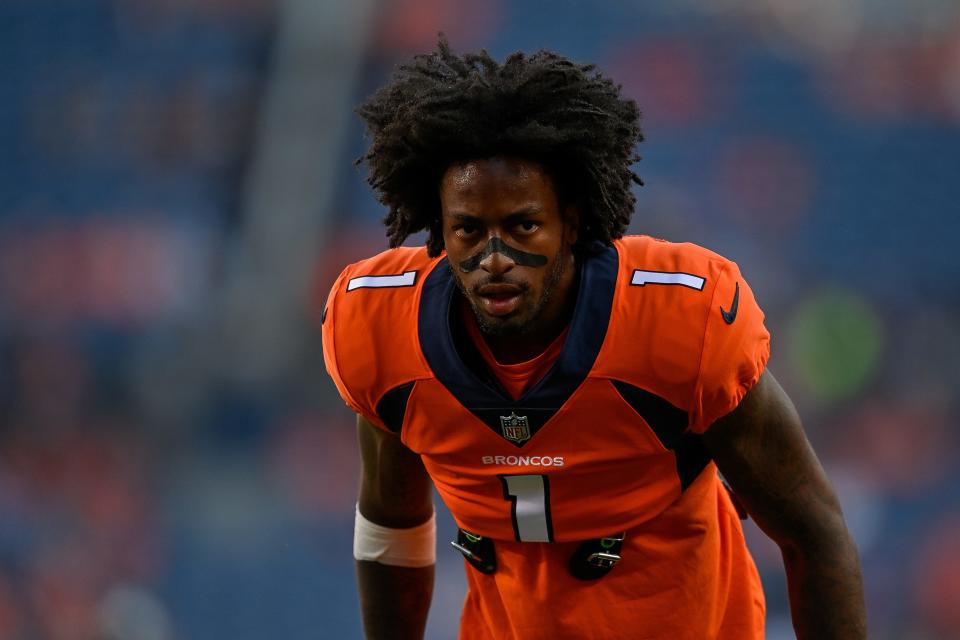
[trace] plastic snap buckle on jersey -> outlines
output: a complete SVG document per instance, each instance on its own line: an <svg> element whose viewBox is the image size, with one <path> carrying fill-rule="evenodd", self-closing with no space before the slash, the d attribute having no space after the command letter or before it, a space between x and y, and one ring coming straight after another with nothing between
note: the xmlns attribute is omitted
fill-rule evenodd
<svg viewBox="0 0 960 640"><path fill-rule="evenodd" d="M587 556L587 562L593 566L605 568L611 568L621 560L621 556L618 554L614 554L603 552L597 552Z"/></svg>
<svg viewBox="0 0 960 640"><path fill-rule="evenodd" d="M593 566L605 568L611 568L621 560L621 556L619 552L625 533L615 535L599 539L599 545L602 550L589 554L586 561Z"/></svg>
<svg viewBox="0 0 960 640"><path fill-rule="evenodd" d="M622 559L621 550L625 532L606 537L584 541L572 556L569 565L569 570L574 577L583 580L594 580L607 574Z"/></svg>
<svg viewBox="0 0 960 640"><path fill-rule="evenodd" d="M458 529L457 540L451 541L451 545L462 553L467 562L483 574L493 574L496 570L496 559L493 541L487 538Z"/></svg>

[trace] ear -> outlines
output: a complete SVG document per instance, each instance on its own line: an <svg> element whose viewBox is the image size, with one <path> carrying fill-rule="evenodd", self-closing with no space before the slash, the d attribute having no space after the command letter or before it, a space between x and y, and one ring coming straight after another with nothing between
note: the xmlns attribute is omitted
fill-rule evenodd
<svg viewBox="0 0 960 640"><path fill-rule="evenodd" d="M576 243L578 238L579 220L579 208L575 205L567 205L563 212L564 226L564 241L571 246Z"/></svg>

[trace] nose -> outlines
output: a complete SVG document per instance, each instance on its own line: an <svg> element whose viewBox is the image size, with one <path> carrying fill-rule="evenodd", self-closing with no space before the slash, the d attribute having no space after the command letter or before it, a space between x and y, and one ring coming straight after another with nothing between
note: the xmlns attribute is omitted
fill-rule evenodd
<svg viewBox="0 0 960 640"><path fill-rule="evenodd" d="M496 276L501 275L511 270L516 264L512 258L505 254L495 250L484 257L480 262L480 268L492 275Z"/></svg>

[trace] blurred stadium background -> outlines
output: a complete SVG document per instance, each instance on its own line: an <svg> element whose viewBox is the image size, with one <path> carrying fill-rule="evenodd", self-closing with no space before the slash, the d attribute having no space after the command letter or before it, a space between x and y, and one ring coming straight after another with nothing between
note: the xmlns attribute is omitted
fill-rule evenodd
<svg viewBox="0 0 960 640"><path fill-rule="evenodd" d="M643 108L646 135L633 231L703 244L737 260L767 311L774 352L771 366L792 395L839 490L863 557L873 639L960 639L960 257L960 6L954 0L731 0L636 3L625 0L351 0L5 0L0 3L0 585L0 639L209 640L359 638L350 547L357 466L353 422L324 373L316 318L327 289L342 265L385 248L380 209L353 163L365 144L352 106L384 82L397 62L431 48L442 29L458 51L486 47L499 58L517 49L551 48L607 70ZM453 638L464 586L459 556L444 547L452 528L444 517L430 639ZM778 550L749 524L750 544L766 580L771 640L792 639Z"/></svg>

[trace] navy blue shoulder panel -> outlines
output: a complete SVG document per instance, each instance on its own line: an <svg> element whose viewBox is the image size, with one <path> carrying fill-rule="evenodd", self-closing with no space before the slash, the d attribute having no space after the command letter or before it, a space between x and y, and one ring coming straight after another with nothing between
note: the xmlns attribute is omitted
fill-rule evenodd
<svg viewBox="0 0 960 640"><path fill-rule="evenodd" d="M435 376L462 405L501 436L501 419L514 414L527 418L531 437L557 412L586 378L598 355L605 339L613 302L618 270L618 255L615 247L606 247L583 260L578 296L569 331L560 355L548 373L516 401L504 393L495 382L483 379L479 373L469 367L459 351L450 325L452 305L456 297L456 284L447 259L441 260L425 280L420 304L418 333L421 349Z"/></svg>
<svg viewBox="0 0 960 640"><path fill-rule="evenodd" d="M618 380L610 380L618 393L647 423L665 448L674 450L680 438L686 429L689 421L687 413L661 397L646 390Z"/></svg>
<svg viewBox="0 0 960 640"><path fill-rule="evenodd" d="M687 413L663 398L646 390L618 380L610 380L619 394L650 427L665 448L675 453L677 470L682 490L686 489L699 475L709 463L711 458L699 435L686 431L689 422Z"/></svg>
<svg viewBox="0 0 960 640"><path fill-rule="evenodd" d="M681 490L685 490L702 472L711 461L711 457L704 443L701 435L691 432L687 432L681 438L675 450L677 469L681 484Z"/></svg>
<svg viewBox="0 0 960 640"><path fill-rule="evenodd" d="M402 427L408 400L414 386L415 382L410 382L394 388L386 392L381 398L377 404L376 410L377 414L390 431L399 434Z"/></svg>

